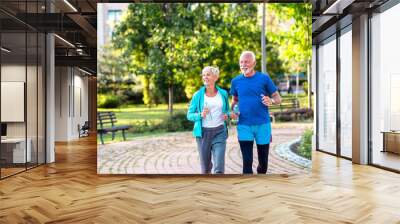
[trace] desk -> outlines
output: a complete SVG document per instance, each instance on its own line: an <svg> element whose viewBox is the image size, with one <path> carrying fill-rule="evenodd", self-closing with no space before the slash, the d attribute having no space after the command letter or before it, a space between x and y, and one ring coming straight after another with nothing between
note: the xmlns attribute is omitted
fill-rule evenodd
<svg viewBox="0 0 400 224"><path fill-rule="evenodd" d="M383 132L380 133L383 133L383 151L381 152L390 152L398 154L400 154L400 131L387 131Z"/></svg>
<svg viewBox="0 0 400 224"><path fill-rule="evenodd" d="M7 161L5 162L14 163L20 163L31 162L31 145L32 143L30 138L27 139L28 144L26 145L28 146L26 152L25 151L25 138L7 138L5 139L1 139L1 147L2 153L1 151L2 157Z"/></svg>

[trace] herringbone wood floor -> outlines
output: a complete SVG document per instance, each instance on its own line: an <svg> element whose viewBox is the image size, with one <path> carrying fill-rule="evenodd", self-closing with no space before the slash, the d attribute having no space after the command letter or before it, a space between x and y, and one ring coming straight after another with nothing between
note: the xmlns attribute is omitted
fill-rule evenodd
<svg viewBox="0 0 400 224"><path fill-rule="evenodd" d="M400 175L368 166L353 165L348 161L317 152L313 154L313 170L311 174L290 176L282 175L210 177L198 176L102 176L96 175L96 141L94 137L67 144L57 144L56 163L40 167L7 179L0 181L0 223L173 223L382 223L400 223Z"/></svg>

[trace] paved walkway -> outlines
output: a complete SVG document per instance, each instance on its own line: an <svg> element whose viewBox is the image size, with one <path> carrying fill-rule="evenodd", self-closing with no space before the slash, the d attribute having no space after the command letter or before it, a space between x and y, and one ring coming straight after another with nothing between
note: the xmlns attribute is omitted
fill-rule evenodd
<svg viewBox="0 0 400 224"><path fill-rule="evenodd" d="M191 132L182 132L178 133L171 133L155 137L147 137L137 138L131 141L121 142L102 145L98 145L98 158L97 162L99 174L198 174L200 170L198 155L195 139L192 137ZM277 145L292 141L300 136L306 128L310 128L312 124L289 123L287 124L273 124L273 141L270 148L269 163L268 173L280 174L295 173L305 173L310 170L280 157L275 150ZM236 129L232 127L229 131L229 137L227 141L227 148L225 166L225 174L242 174L242 158L237 140ZM258 163L256 149L254 145L254 167L253 172L255 172Z"/></svg>

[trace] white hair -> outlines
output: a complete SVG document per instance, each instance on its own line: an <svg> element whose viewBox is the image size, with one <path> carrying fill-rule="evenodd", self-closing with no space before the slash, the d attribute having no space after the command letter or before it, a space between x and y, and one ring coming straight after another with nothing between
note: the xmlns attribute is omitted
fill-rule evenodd
<svg viewBox="0 0 400 224"><path fill-rule="evenodd" d="M256 57L254 52L252 51L243 51L240 56L241 59L244 55L250 55L254 63L255 61L256 63Z"/></svg>
<svg viewBox="0 0 400 224"><path fill-rule="evenodd" d="M202 75L209 73L213 75L218 78L219 76L219 71L218 67L209 66L205 66L207 67L204 67L202 71Z"/></svg>

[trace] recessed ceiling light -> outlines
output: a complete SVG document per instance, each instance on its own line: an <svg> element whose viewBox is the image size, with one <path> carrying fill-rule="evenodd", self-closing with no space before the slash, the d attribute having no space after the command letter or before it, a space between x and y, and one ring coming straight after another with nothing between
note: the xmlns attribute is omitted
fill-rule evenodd
<svg viewBox="0 0 400 224"><path fill-rule="evenodd" d="M73 11L78 12L78 11L68 0L64 0L64 1Z"/></svg>
<svg viewBox="0 0 400 224"><path fill-rule="evenodd" d="M87 71L82 69L78 67L78 71L79 70L84 73L88 75L93 75Z"/></svg>
<svg viewBox="0 0 400 224"><path fill-rule="evenodd" d="M4 47L1 47L1 49L0 47L1 51L3 51L7 53L10 53L12 51Z"/></svg>
<svg viewBox="0 0 400 224"><path fill-rule="evenodd" d="M337 0L327 8L322 14L342 14L344 9L353 3L356 0Z"/></svg>
<svg viewBox="0 0 400 224"><path fill-rule="evenodd" d="M68 45L74 48L75 48L75 45L74 45L70 42L60 36L56 34L53 35Z"/></svg>

